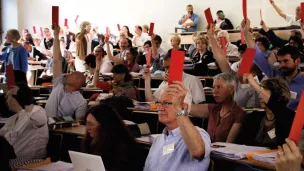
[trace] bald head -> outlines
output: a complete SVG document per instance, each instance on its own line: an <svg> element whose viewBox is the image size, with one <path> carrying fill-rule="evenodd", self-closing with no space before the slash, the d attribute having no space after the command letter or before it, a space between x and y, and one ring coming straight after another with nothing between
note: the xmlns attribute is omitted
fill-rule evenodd
<svg viewBox="0 0 304 171"><path fill-rule="evenodd" d="M75 91L80 89L85 82L85 76L80 72L77 71L70 74L67 74L65 75L64 84L72 87L76 90Z"/></svg>

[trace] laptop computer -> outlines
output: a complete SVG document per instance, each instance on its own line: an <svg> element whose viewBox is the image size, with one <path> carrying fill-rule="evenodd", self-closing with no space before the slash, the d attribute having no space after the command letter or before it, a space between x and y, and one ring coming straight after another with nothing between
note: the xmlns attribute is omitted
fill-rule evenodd
<svg viewBox="0 0 304 171"><path fill-rule="evenodd" d="M68 151L74 168L74 171L106 171L102 160L100 156L93 155L89 154L72 151Z"/></svg>
<svg viewBox="0 0 304 171"><path fill-rule="evenodd" d="M0 96L2 94L6 94L7 90L7 85L5 84L0 83Z"/></svg>

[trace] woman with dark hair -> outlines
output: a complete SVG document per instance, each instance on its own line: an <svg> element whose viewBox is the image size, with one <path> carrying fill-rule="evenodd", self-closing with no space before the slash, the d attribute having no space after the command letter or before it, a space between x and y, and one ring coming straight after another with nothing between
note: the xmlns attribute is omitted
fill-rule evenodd
<svg viewBox="0 0 304 171"><path fill-rule="evenodd" d="M128 38L132 39L133 38L133 34L131 34L128 26L123 26L122 29L127 35Z"/></svg>
<svg viewBox="0 0 304 171"><path fill-rule="evenodd" d="M138 65L142 65L146 64L147 61L146 60L148 53L152 46L152 42L149 40L145 42L143 46L143 50L145 51L139 53L138 57L136 58L136 62ZM151 54L150 65L151 65L153 61L151 60L153 60L152 56L152 52Z"/></svg>
<svg viewBox="0 0 304 171"><path fill-rule="evenodd" d="M239 137L240 141L237 143L249 145L264 146L271 148L277 148L278 145L282 145L285 143L285 139L288 137L295 113L294 111L287 108L290 98L290 91L287 84L283 79L279 78L272 78L262 81L260 85L256 82L251 74L245 74L243 78L245 82L249 83L258 93L260 97L261 108L265 110L265 112L256 113L252 113L248 116L247 120L244 124L242 131Z"/></svg>
<svg viewBox="0 0 304 171"><path fill-rule="evenodd" d="M28 41L32 46L36 46L34 44L34 41L32 35L29 33L27 33L25 39L25 41Z"/></svg>
<svg viewBox="0 0 304 171"><path fill-rule="evenodd" d="M86 115L86 128L87 132L85 138L83 142L83 152L95 155L99 155L102 159L106 170L114 171L125 170L142 170L143 168L136 160L141 158L138 154L136 146L136 142L118 114L112 107L106 104L101 103L101 104L94 107L89 110Z"/></svg>
<svg viewBox="0 0 304 171"><path fill-rule="evenodd" d="M140 67L139 66L136 62L137 56L138 58L138 53L137 49L133 48L129 48L126 52L126 59L123 61L125 66L126 66L129 72L137 72L137 74L140 70Z"/></svg>
<svg viewBox="0 0 304 171"><path fill-rule="evenodd" d="M99 70L97 69L96 68L93 81L93 85L103 90L107 90L113 93L114 96L119 96L124 95L131 99L135 100L140 101L140 97L139 92L136 86L133 85L132 75L130 75L130 74L127 67L126 66L122 64L118 64L113 67L111 72L113 73L113 81L98 81L99 79Z"/></svg>
<svg viewBox="0 0 304 171"><path fill-rule="evenodd" d="M86 70L85 74L86 78L86 85L88 88L91 83L92 83L94 74L95 73L96 63L96 56L92 54L88 54L90 55L86 56L84 65Z"/></svg>
<svg viewBox="0 0 304 171"><path fill-rule="evenodd" d="M48 141L49 135L47 123L47 118L45 110L40 106L33 104L33 97L31 89L27 85L23 83L18 83L15 87L7 92L7 103L10 110L16 113L16 114L10 117L2 129L0 129L0 135L5 137L8 141L14 148L17 158L23 157L28 158L43 159L46 155L46 148Z"/></svg>
<svg viewBox="0 0 304 171"><path fill-rule="evenodd" d="M269 40L265 37L259 37L261 38L256 38L255 40L256 44L264 55L264 56L268 61L268 63L272 65L276 62L277 62L277 60L275 54L271 51L269 50L270 46L270 44Z"/></svg>

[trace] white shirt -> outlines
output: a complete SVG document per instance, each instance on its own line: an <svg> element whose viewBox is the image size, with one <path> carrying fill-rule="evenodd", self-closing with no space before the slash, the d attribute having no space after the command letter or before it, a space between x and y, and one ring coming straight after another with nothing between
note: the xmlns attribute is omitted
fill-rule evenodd
<svg viewBox="0 0 304 171"><path fill-rule="evenodd" d="M35 105L30 113L23 110L19 111L18 113L10 117L7 122L4 126L0 131L0 135L4 136L7 140L14 148L17 158L23 157L40 159L46 157L46 149L48 141L49 135L46 112L42 107Z"/></svg>
<svg viewBox="0 0 304 171"><path fill-rule="evenodd" d="M109 73L111 72L112 68L113 67L111 61L107 58L109 57L104 57L102 60L102 62L100 70L100 74Z"/></svg>
<svg viewBox="0 0 304 171"><path fill-rule="evenodd" d="M231 65L231 69L235 72L238 72L241 61L242 60L238 61L234 63Z"/></svg>
<svg viewBox="0 0 304 171"><path fill-rule="evenodd" d="M285 21L290 25L293 25L300 26L300 20L297 20L297 22L295 16L287 14L286 15Z"/></svg>
<svg viewBox="0 0 304 171"><path fill-rule="evenodd" d="M111 54L113 54L113 48L112 44L109 44ZM104 51L107 52L107 48L106 43L103 47Z"/></svg>
<svg viewBox="0 0 304 171"><path fill-rule="evenodd" d="M85 36L87 43L87 54L86 55L92 54L91 53L91 40L88 35L85 35Z"/></svg>
<svg viewBox="0 0 304 171"><path fill-rule="evenodd" d="M227 43L226 48L227 54L225 55L230 56L239 56L238 47L236 45L229 43Z"/></svg>
<svg viewBox="0 0 304 171"><path fill-rule="evenodd" d="M183 73L183 76L182 81L189 94L192 96L192 102L195 104L197 104L201 102L206 101L204 91L203 86L201 82L198 77L192 75L186 74L188 73ZM155 91L153 95L156 99L160 99L161 93L168 88L168 82L164 81L159 85L159 86L157 90Z"/></svg>
<svg viewBox="0 0 304 171"><path fill-rule="evenodd" d="M143 32L141 36L136 36L138 35L134 36L133 40L133 42L135 38L135 46L139 47L143 46L146 41L151 40L150 36L147 35L149 34L145 34Z"/></svg>

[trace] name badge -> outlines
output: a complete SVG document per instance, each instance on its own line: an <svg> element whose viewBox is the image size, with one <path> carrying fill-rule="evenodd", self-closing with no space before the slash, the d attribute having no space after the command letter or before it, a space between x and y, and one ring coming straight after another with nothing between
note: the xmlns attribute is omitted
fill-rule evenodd
<svg viewBox="0 0 304 171"><path fill-rule="evenodd" d="M163 147L163 155L165 155L169 154L173 152L175 148L175 145L174 144L170 144Z"/></svg>
<svg viewBox="0 0 304 171"><path fill-rule="evenodd" d="M241 84L241 88L244 89L252 87L249 85L251 84Z"/></svg>
<svg viewBox="0 0 304 171"><path fill-rule="evenodd" d="M273 129L267 132L268 136L272 139L274 139L276 136L275 132L275 128L273 128Z"/></svg>
<svg viewBox="0 0 304 171"><path fill-rule="evenodd" d="M290 91L291 95L291 99L296 99L297 97L297 93L292 91Z"/></svg>

